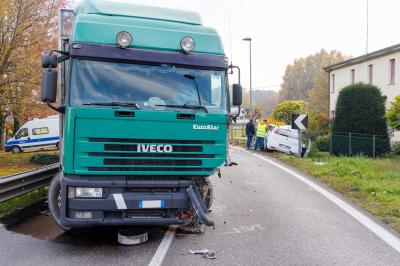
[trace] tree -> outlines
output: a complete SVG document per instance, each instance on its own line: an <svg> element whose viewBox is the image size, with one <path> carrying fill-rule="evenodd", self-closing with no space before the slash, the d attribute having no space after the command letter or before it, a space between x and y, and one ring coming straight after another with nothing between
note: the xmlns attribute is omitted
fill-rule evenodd
<svg viewBox="0 0 400 266"><path fill-rule="evenodd" d="M397 130L400 130L400 95L398 96L396 96L394 101L390 103L390 107L386 115L387 121L389 126L390 126Z"/></svg>
<svg viewBox="0 0 400 266"><path fill-rule="evenodd" d="M339 51L334 51L328 52L322 49L320 52L305 58L296 59L293 64L287 66L279 94L279 101L281 102L287 100L303 100L309 102L309 106L310 110L318 112L328 113L328 99L329 95L328 90L328 74L324 71L324 67L347 59L347 57L342 55Z"/></svg>
<svg viewBox="0 0 400 266"><path fill-rule="evenodd" d="M21 116L25 113L34 109L37 104L38 92L40 81L40 62L39 56L41 51L48 50L55 48L57 43L57 12L59 8L66 5L66 0L2 0L0 3L0 147L2 149L6 118L12 114Z"/></svg>
<svg viewBox="0 0 400 266"><path fill-rule="evenodd" d="M373 138L374 134L376 138L375 147L376 155L383 154L390 150L390 147L385 118L385 105L386 97L382 95L381 91L375 86L362 83L358 83L346 87L340 92L336 108L336 116L333 123L332 133L333 135L333 153L337 155L342 154L359 154L372 155L374 147ZM351 141L349 133L351 133Z"/></svg>
<svg viewBox="0 0 400 266"><path fill-rule="evenodd" d="M307 108L306 109L306 104L304 101L298 100L300 101L286 101L282 103L277 105L273 110L272 113L272 117L277 120L289 124L291 123L291 115L294 114L300 114L306 112Z"/></svg>

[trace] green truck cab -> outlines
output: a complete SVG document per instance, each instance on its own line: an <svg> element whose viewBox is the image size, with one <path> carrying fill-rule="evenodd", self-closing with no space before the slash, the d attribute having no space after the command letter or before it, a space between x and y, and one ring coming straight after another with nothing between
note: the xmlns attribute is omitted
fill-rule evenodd
<svg viewBox="0 0 400 266"><path fill-rule="evenodd" d="M241 105L241 85L233 85L233 92L230 96L227 74L229 69L220 38L215 30L202 26L200 16L195 13L100 0L83 0L74 11L64 10L60 11L60 48L42 56L43 73L42 80L42 101L61 113L61 165L59 174L53 178L49 188L49 208L57 224L63 229L115 225L172 225L192 222L213 226L214 222L207 218L206 213L212 202L212 187L209 177L215 174L227 159L227 131L231 120L230 103ZM54 107L57 97L57 84L61 76L60 107ZM62 20L69 13L70 33L66 34L67 23Z"/></svg>

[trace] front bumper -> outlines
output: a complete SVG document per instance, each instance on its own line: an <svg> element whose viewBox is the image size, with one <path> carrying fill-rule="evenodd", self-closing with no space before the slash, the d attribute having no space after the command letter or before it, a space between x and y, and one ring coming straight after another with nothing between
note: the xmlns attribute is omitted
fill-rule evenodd
<svg viewBox="0 0 400 266"><path fill-rule="evenodd" d="M152 226L159 225L165 226L185 223L178 218L180 213L191 209L191 200L187 191L194 183L190 180L130 180L125 177L111 176L87 176L63 175L61 179L61 187L62 199L60 215L60 222L62 226L71 228L101 226L130 225ZM67 199L69 186L76 187L103 187L103 198L93 199L73 198ZM140 203L143 201L163 201L162 208L142 209ZM92 218L88 219L79 219L75 218L75 212L92 212Z"/></svg>

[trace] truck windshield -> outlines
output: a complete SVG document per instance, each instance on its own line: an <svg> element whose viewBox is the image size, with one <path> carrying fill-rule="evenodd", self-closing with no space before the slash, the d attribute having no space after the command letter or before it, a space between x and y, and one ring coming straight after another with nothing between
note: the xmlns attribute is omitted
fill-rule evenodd
<svg viewBox="0 0 400 266"><path fill-rule="evenodd" d="M114 106L118 103L125 107L130 104L138 109L164 110L179 109L192 110L198 112L207 111L211 113L226 113L227 84L225 71L206 70L183 68L167 65L156 66L124 63L94 61L74 59L72 66L69 100L70 106Z"/></svg>

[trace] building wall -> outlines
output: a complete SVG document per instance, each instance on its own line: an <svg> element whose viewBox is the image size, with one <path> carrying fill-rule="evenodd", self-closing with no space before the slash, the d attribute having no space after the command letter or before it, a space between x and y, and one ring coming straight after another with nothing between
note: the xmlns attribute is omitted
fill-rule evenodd
<svg viewBox="0 0 400 266"><path fill-rule="evenodd" d="M355 73L355 83L361 82L368 83L368 66L372 64L373 68L372 83L381 89L382 93L387 96L387 107L396 96L400 94L400 51L395 53L377 58L357 64L334 70L330 74L330 117L333 118L338 96L341 89L351 84L351 70L354 69ZM395 58L395 83L390 85L390 60ZM333 82L333 75L335 77Z"/></svg>

